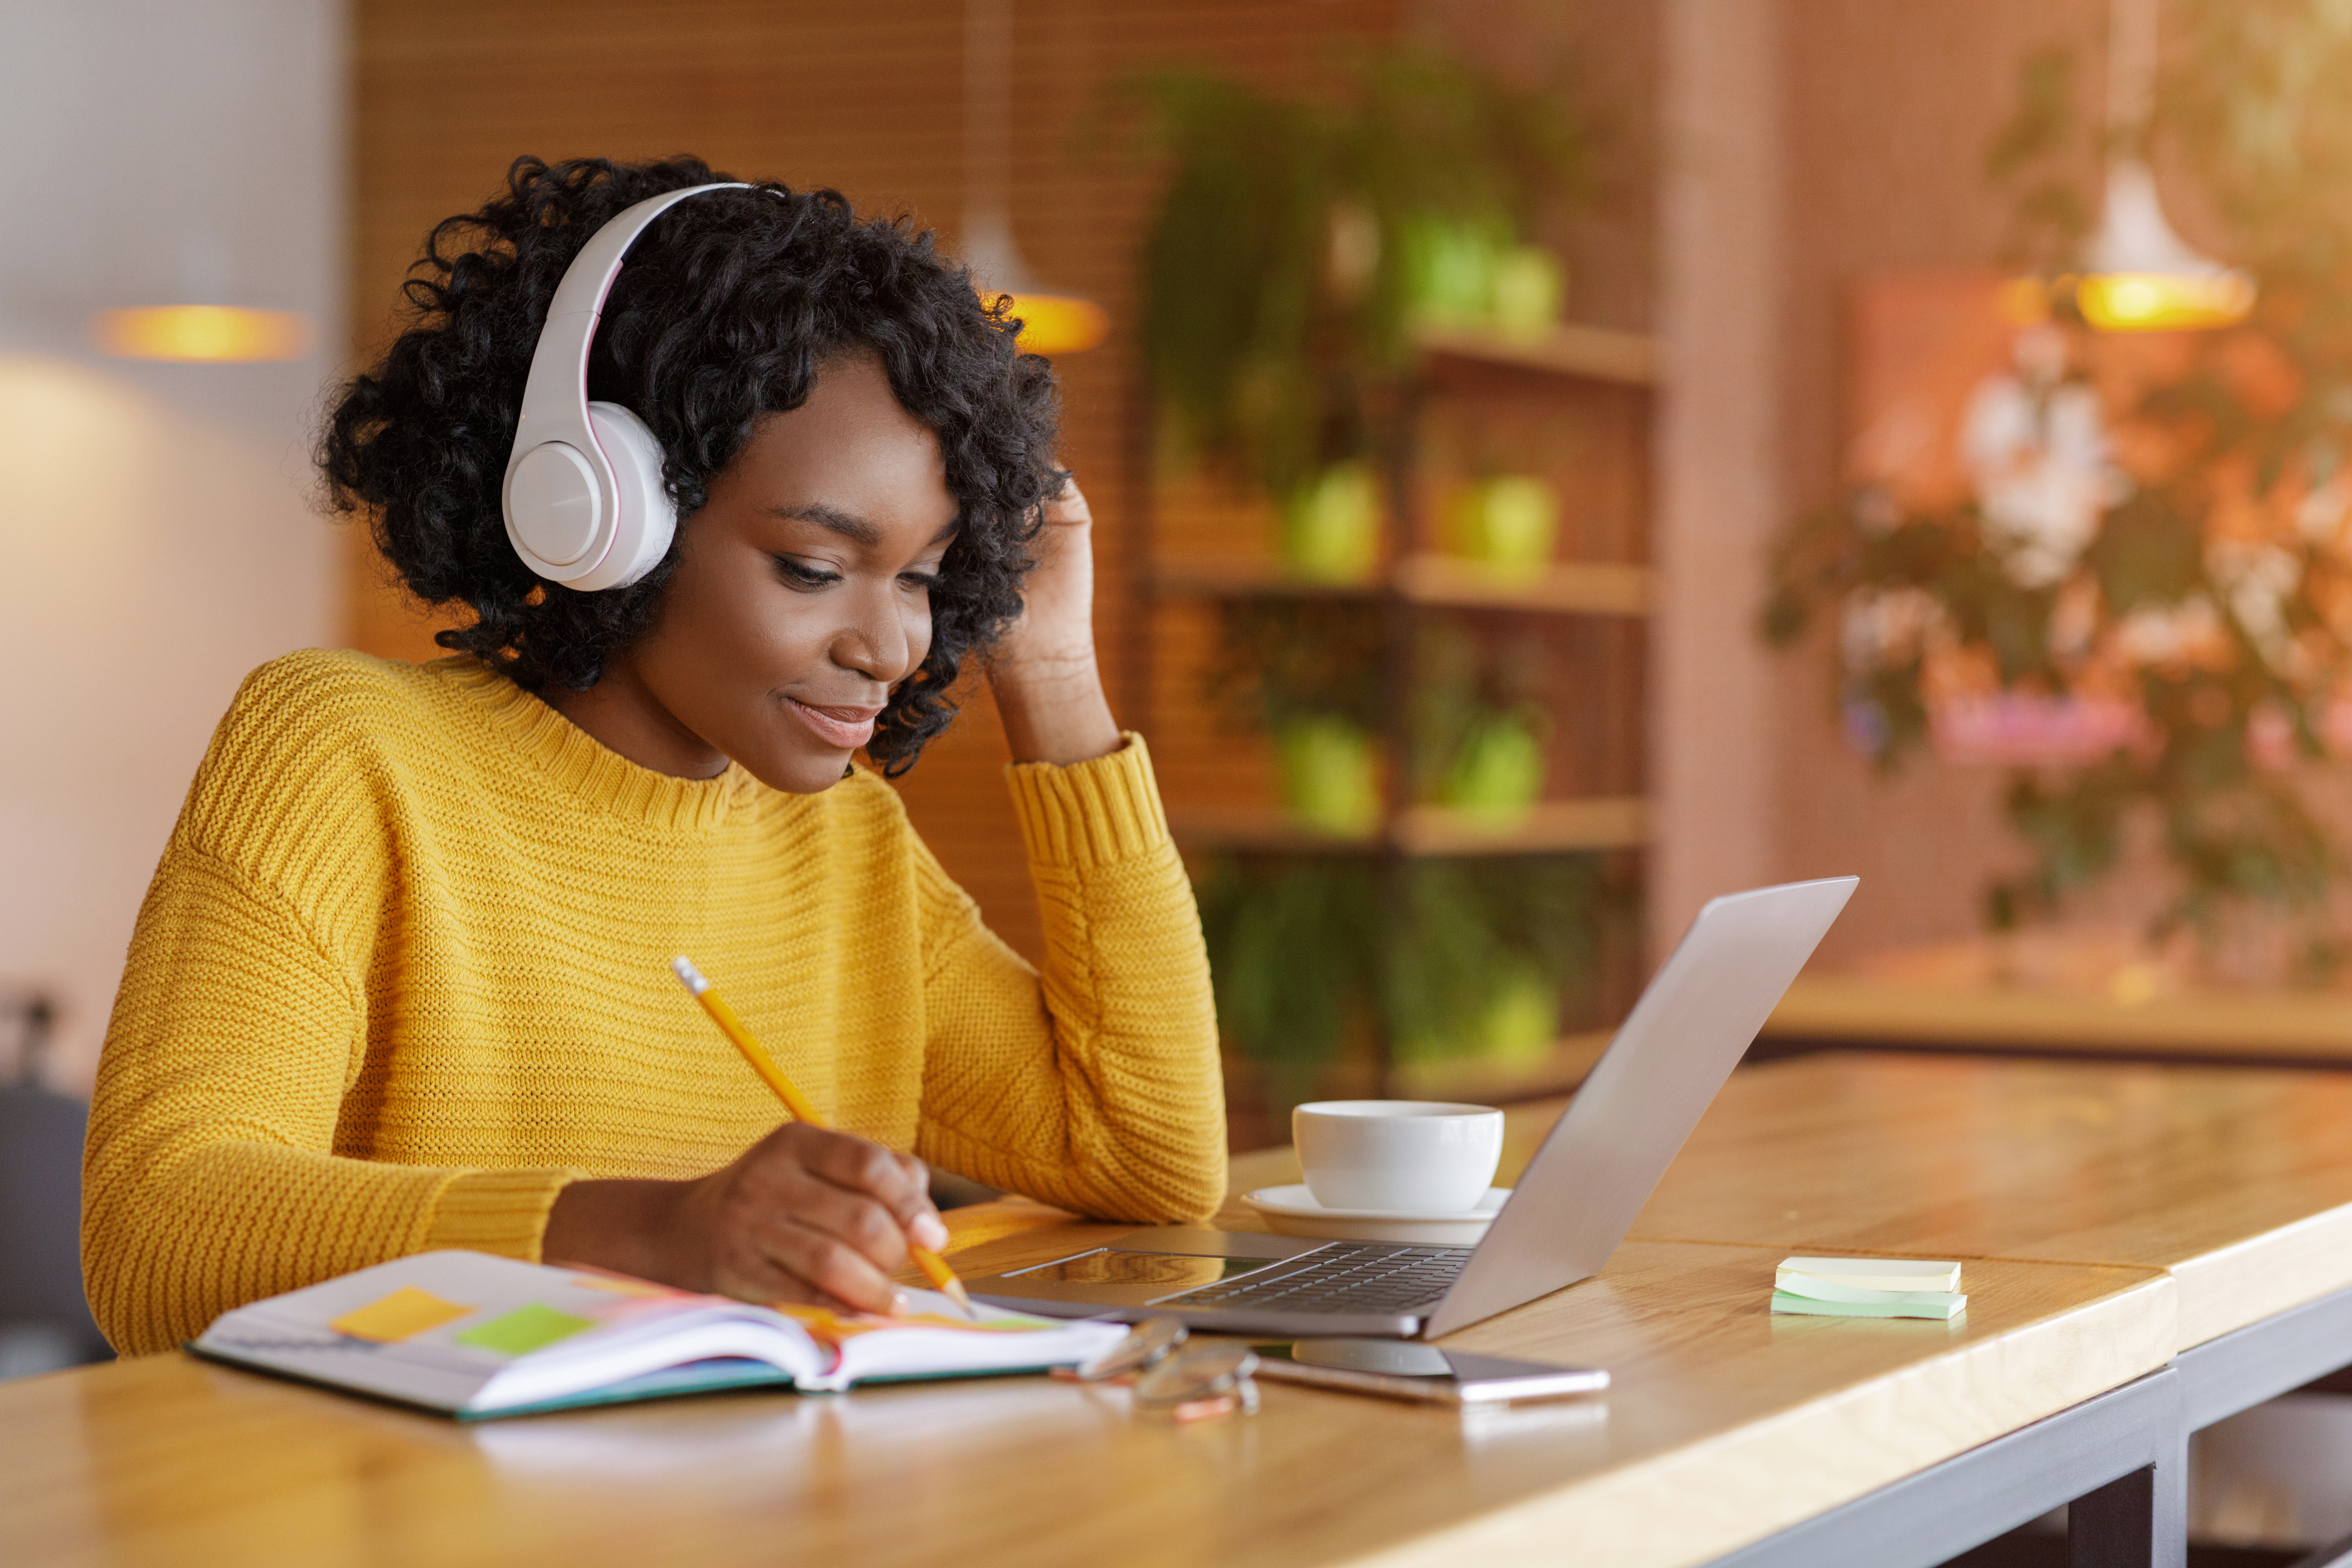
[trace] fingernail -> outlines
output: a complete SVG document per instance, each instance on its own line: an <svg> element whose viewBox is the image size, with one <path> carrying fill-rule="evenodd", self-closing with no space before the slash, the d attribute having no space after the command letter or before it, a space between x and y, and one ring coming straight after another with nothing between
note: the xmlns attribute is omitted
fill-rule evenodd
<svg viewBox="0 0 2352 1568"><path fill-rule="evenodd" d="M911 1313L911 1300L904 1290L894 1289L891 1295L889 1309L889 1316L905 1317Z"/></svg>
<svg viewBox="0 0 2352 1568"><path fill-rule="evenodd" d="M950 1240L950 1235L942 1221L936 1214L927 1213L919 1215L913 1226L912 1237L917 1245L935 1251L944 1248Z"/></svg>

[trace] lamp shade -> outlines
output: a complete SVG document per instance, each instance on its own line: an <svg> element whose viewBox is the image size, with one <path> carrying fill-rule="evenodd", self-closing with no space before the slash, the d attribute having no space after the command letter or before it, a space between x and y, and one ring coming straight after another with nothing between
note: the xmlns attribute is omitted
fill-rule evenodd
<svg viewBox="0 0 2352 1568"><path fill-rule="evenodd" d="M211 305L181 304L100 310L92 322L93 338L105 353L118 357L196 363L246 363L299 360L309 353L312 335L309 319L298 312Z"/></svg>
<svg viewBox="0 0 2352 1568"><path fill-rule="evenodd" d="M1018 341L1023 351L1048 356L1081 352L1098 346L1108 334L1108 316L1102 307L1089 300L1076 296L1031 291L1003 292L1006 314L1022 321Z"/></svg>
<svg viewBox="0 0 2352 1568"><path fill-rule="evenodd" d="M2090 269L2078 284L2077 300L2085 320L2098 330L2113 331L2206 329L2230 325L2244 319L2253 305L2257 288L2249 275L2198 253L2179 237L2163 215L2153 174L2143 162L2117 158L2108 169L2102 222L2086 256Z"/></svg>
<svg viewBox="0 0 2352 1568"><path fill-rule="evenodd" d="M962 252L982 300L1005 300L1005 314L1022 321L1018 342L1023 351L1045 355L1082 352L1098 346L1108 334L1108 314L1092 300L1047 289L1034 280L1013 241L1009 222L1000 208L984 205L967 218Z"/></svg>

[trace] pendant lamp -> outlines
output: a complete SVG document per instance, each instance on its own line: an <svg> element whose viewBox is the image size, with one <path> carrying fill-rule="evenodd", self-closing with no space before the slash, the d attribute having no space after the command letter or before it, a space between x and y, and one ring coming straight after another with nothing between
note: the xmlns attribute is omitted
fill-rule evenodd
<svg viewBox="0 0 2352 1568"><path fill-rule="evenodd" d="M299 360L310 352L311 335L309 319L297 312L204 304L179 304L114 309L100 311L91 323L92 334L101 351L117 357L189 363L248 363Z"/></svg>
<svg viewBox="0 0 2352 1568"><path fill-rule="evenodd" d="M2197 252L2175 233L2163 214L2153 173L2137 151L2116 151L2108 156L2101 222L2084 258L2088 269L2079 281L2076 296L2084 319L2096 329L2111 331L2208 329L2233 324L2250 313L2257 290L2251 276ZM2120 150L2141 147L2152 111L2158 58L2158 0L2111 0L2107 116L2110 146Z"/></svg>
<svg viewBox="0 0 2352 1568"><path fill-rule="evenodd" d="M1023 351L1049 356L1080 352L1098 346L1108 333L1108 317L1092 300L1050 289L1037 280L1017 250L1010 214L1012 76L1012 0L965 0L965 100L963 256L984 299L1007 296L1006 313L1023 322L1018 341Z"/></svg>

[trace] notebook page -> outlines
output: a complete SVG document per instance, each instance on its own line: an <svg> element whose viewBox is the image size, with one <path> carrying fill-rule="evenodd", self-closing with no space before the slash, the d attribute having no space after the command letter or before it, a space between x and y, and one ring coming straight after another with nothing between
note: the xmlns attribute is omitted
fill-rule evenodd
<svg viewBox="0 0 2352 1568"><path fill-rule="evenodd" d="M915 1289L908 1291L910 1311L900 1317L835 1316L820 1309L782 1307L778 1310L803 1323L818 1342L835 1348L838 1358L828 1371L801 1382L804 1389L840 1389L868 1379L939 1376L1035 1369L1084 1363L1122 1341L1129 1326L1121 1322L1047 1319L979 1304L977 1321L940 1293Z"/></svg>

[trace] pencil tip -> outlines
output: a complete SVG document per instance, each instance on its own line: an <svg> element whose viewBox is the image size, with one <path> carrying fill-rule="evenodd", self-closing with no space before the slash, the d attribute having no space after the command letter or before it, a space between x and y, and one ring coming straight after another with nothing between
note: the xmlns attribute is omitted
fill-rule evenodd
<svg viewBox="0 0 2352 1568"><path fill-rule="evenodd" d="M709 984L687 956L680 955L674 958L671 967L681 984L692 994L698 996L709 989Z"/></svg>

